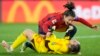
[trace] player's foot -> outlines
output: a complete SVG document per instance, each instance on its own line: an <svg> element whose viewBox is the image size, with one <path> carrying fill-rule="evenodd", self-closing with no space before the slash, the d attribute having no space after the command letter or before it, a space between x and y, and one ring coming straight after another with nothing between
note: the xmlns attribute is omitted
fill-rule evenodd
<svg viewBox="0 0 100 56"><path fill-rule="evenodd" d="M21 51L20 52L22 53L26 50L27 46L25 44L27 43L23 43L21 47Z"/></svg>
<svg viewBox="0 0 100 56"><path fill-rule="evenodd" d="M3 39L2 44L2 45L6 50L8 52L12 52L12 51L9 44L5 41Z"/></svg>

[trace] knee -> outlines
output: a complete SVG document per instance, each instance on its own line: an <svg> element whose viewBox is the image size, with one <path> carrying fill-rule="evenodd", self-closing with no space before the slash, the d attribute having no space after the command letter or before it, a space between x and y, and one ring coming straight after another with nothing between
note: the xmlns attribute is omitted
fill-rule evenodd
<svg viewBox="0 0 100 56"><path fill-rule="evenodd" d="M31 44L30 42L27 42L26 41L25 46L29 47Z"/></svg>
<svg viewBox="0 0 100 56"><path fill-rule="evenodd" d="M30 29L25 29L27 30L24 30L23 34L27 36L35 33Z"/></svg>
<svg viewBox="0 0 100 56"><path fill-rule="evenodd" d="M27 42L26 41L25 46L30 48L34 50L34 49L33 45L29 42Z"/></svg>

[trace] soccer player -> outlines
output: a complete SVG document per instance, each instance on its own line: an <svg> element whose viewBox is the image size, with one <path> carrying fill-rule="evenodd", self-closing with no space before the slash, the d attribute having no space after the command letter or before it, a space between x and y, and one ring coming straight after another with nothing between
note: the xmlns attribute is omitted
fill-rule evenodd
<svg viewBox="0 0 100 56"><path fill-rule="evenodd" d="M29 29L25 30L22 34L21 32L21 36L20 34L15 41L14 41L12 45L10 45L5 41L3 39L2 44L7 51L7 52L11 52L15 50L16 47L17 49L17 47L28 39L29 41L30 42L26 42L24 46L29 47L35 50L40 53L51 53L66 54L67 53L76 54L80 52L80 43L78 41L74 40L67 40L63 38L61 39L56 38L56 36L52 34L53 35L51 35L47 38L45 39L38 34ZM22 39L24 40L21 40Z"/></svg>
<svg viewBox="0 0 100 56"><path fill-rule="evenodd" d="M77 29L72 23L73 21L78 22L80 22L89 27L93 29L97 29L97 26L92 25L82 18L76 16L74 11L73 10L75 7L73 3L72 2L69 2L63 6L68 9L69 10L67 10L63 13L55 13L49 14L41 20L39 22L39 28L38 26L39 30L39 34L43 37L44 37L44 38L49 36L49 35L53 33L53 31L62 32L66 32L65 37L67 39L71 39L75 34L77 30ZM72 25L70 26L71 28L72 29L67 29L69 28L69 25Z"/></svg>

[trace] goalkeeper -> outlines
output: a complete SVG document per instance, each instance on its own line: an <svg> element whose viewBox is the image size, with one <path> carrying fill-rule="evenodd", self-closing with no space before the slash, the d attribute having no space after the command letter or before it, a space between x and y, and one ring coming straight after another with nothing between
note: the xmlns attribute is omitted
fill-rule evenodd
<svg viewBox="0 0 100 56"><path fill-rule="evenodd" d="M3 39L2 43L3 47L8 51L6 52L12 52L13 51L21 44L24 43L24 44L24 46L22 47L31 47L29 48L33 49L40 53L56 53L60 54L69 53L76 54L80 52L80 46L79 42L75 40L71 40L65 39L64 38L60 39L56 38L56 36L52 34L53 35L51 35L45 39L43 38L38 34L29 29L26 30L17 37L17 39L13 42L14 43L10 45L5 41ZM23 51L26 49L24 48L22 48L22 52ZM27 38L29 42L27 42L25 41L27 41ZM24 41L25 42L26 42L25 44Z"/></svg>

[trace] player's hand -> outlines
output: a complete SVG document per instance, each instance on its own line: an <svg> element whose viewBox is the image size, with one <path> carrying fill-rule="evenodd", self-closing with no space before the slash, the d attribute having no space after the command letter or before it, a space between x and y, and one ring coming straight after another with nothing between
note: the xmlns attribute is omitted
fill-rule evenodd
<svg viewBox="0 0 100 56"><path fill-rule="evenodd" d="M94 25L93 24L92 29L97 30L98 30L98 26Z"/></svg>
<svg viewBox="0 0 100 56"><path fill-rule="evenodd" d="M49 37L52 33L51 32L47 32L46 37Z"/></svg>

